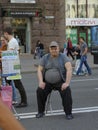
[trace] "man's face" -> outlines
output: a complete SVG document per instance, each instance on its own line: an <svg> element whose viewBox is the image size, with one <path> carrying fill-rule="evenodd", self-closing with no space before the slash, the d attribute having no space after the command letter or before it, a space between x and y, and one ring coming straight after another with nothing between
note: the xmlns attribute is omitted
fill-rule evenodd
<svg viewBox="0 0 98 130"><path fill-rule="evenodd" d="M4 32L4 36L8 41L8 33L6 32Z"/></svg>
<svg viewBox="0 0 98 130"><path fill-rule="evenodd" d="M79 40L80 43L83 43L83 39L81 37Z"/></svg>
<svg viewBox="0 0 98 130"><path fill-rule="evenodd" d="M59 52L59 47L57 46L52 46L54 47L50 47L49 49L51 56L55 57L58 56Z"/></svg>

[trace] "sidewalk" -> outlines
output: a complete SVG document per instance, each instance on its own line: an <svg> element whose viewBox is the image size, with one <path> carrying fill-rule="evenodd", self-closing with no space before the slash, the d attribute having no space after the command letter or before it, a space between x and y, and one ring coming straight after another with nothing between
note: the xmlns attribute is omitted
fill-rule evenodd
<svg viewBox="0 0 98 130"><path fill-rule="evenodd" d="M20 55L21 68L21 72L24 73L29 73L36 72L37 71L37 67L35 66L39 63L39 59L34 59L32 54L30 54L24 53ZM92 56L89 52L88 54L88 62L91 68L98 68L98 65L94 64L93 61L93 54ZM75 61L71 64L73 64L74 67Z"/></svg>
<svg viewBox="0 0 98 130"><path fill-rule="evenodd" d="M37 71L37 67L34 65L39 63L39 59L34 59L32 54L31 54L24 53L20 55L21 71L21 73L27 73L36 72Z"/></svg>

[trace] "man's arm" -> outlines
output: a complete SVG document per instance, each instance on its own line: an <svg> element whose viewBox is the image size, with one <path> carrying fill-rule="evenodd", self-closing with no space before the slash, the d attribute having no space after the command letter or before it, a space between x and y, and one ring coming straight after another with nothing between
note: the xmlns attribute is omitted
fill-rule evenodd
<svg viewBox="0 0 98 130"><path fill-rule="evenodd" d="M42 76L43 67L39 65L38 68L38 76L39 82L43 82L43 74Z"/></svg>
<svg viewBox="0 0 98 130"><path fill-rule="evenodd" d="M43 67L39 65L38 68L38 77L39 83L39 87L43 89L45 88L45 84L43 80L43 76L42 71L43 71Z"/></svg>
<svg viewBox="0 0 98 130"><path fill-rule="evenodd" d="M66 72L66 78L65 83L62 84L62 88L60 89L65 90L70 84L70 83L72 75L72 66L70 62L68 62L65 64Z"/></svg>
<svg viewBox="0 0 98 130"><path fill-rule="evenodd" d="M19 55L21 50L21 49L19 48L17 51ZM10 48L8 49L10 50L14 50L16 49Z"/></svg>
<svg viewBox="0 0 98 130"><path fill-rule="evenodd" d="M16 119L11 112L5 105L6 104L2 104L4 103L0 100L0 128L2 128L4 130L25 130L21 124L20 125L19 121L16 120Z"/></svg>
<svg viewBox="0 0 98 130"><path fill-rule="evenodd" d="M66 82L68 85L69 86L71 80L72 74L72 66L70 62L68 62L65 64L66 72Z"/></svg>

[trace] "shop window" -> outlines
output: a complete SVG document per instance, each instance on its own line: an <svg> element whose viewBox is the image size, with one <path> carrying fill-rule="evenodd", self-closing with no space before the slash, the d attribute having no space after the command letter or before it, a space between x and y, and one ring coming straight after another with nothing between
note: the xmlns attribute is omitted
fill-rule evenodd
<svg viewBox="0 0 98 130"><path fill-rule="evenodd" d="M17 26L26 26L27 21L26 20L25 18L13 18L12 21L12 25Z"/></svg>
<svg viewBox="0 0 98 130"><path fill-rule="evenodd" d="M86 0L78 0L78 17L81 18L86 18Z"/></svg>
<svg viewBox="0 0 98 130"><path fill-rule="evenodd" d="M96 6L95 4L95 18L98 18L98 1Z"/></svg>
<svg viewBox="0 0 98 130"><path fill-rule="evenodd" d="M98 17L97 15L98 13L98 0L89 0L87 4L88 6L87 5L88 9L88 18L94 18Z"/></svg>
<svg viewBox="0 0 98 130"><path fill-rule="evenodd" d="M77 39L77 29L73 27L67 27L66 30L66 40L69 36L72 41L73 46L76 46L78 42Z"/></svg>
<svg viewBox="0 0 98 130"><path fill-rule="evenodd" d="M77 16L77 0L66 0L65 4L66 4L65 8L66 7L65 13L66 11L65 15L66 13L66 18L76 18Z"/></svg>
<svg viewBox="0 0 98 130"><path fill-rule="evenodd" d="M95 5L94 4L90 5L92 4L88 4L88 18L94 18L95 16Z"/></svg>
<svg viewBox="0 0 98 130"><path fill-rule="evenodd" d="M91 47L91 31L89 27L88 30L88 47Z"/></svg>

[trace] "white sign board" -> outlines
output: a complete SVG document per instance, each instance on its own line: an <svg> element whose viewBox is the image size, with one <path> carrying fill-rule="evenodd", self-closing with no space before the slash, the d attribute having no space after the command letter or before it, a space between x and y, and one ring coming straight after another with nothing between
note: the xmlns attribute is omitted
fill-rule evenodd
<svg viewBox="0 0 98 130"><path fill-rule="evenodd" d="M20 64L20 62L18 52L13 50L8 50L10 51L2 51L2 74L4 75L8 75L8 79L14 79L12 80L16 79L20 79L21 78L20 71L20 67L21 69Z"/></svg>
<svg viewBox="0 0 98 130"><path fill-rule="evenodd" d="M53 16L45 16L46 19L53 19L55 17Z"/></svg>
<svg viewBox="0 0 98 130"><path fill-rule="evenodd" d="M36 1L34 0L11 0L11 3L36 3Z"/></svg>
<svg viewBox="0 0 98 130"><path fill-rule="evenodd" d="M66 18L66 26L93 26L98 25L98 18Z"/></svg>

